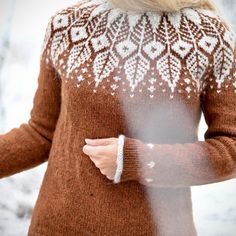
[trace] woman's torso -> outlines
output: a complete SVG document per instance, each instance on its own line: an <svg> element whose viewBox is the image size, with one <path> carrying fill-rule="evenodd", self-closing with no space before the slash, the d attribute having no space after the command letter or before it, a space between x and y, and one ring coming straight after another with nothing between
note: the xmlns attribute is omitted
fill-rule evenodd
<svg viewBox="0 0 236 236"><path fill-rule="evenodd" d="M115 9L105 0L101 1L89 1L64 9L54 16L52 23L51 59L60 76L62 82L61 93L61 110L54 136L47 169L34 212L29 232L30 236L35 236L37 231L49 236L52 229L58 235L65 235L65 231L72 235L135 235L195 235L190 188L149 188L132 181L115 185L102 174L82 151L85 138L117 137L121 132L127 136L141 139L146 142L161 143L193 142L197 140L198 126L201 115L200 95L204 86L204 75L208 72L211 61L211 54L216 45L215 27L219 27L216 17L211 11L189 8L176 13L144 12L126 12L120 9Z"/></svg>

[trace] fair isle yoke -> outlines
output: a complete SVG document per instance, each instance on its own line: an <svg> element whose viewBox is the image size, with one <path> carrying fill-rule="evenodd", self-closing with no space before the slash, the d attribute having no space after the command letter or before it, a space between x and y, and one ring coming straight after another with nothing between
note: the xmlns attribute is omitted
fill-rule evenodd
<svg viewBox="0 0 236 236"><path fill-rule="evenodd" d="M194 93L200 93L204 88L206 82L202 79L214 65L213 72L215 79L208 81L213 89L219 93L224 85L230 72L228 69L233 62L234 39L233 32L227 28L220 18L213 11L202 9L186 8L176 13L164 13L156 14L152 12L137 13L114 8L105 0L83 2L79 9L76 5L60 12L54 16L48 28L48 32L44 47L49 43L48 56L56 68L60 68L59 72L62 77L75 80L77 87L89 76L88 83L94 83L93 92L96 93L98 86L116 71L109 89L113 96L118 89L130 93L130 97L144 90L148 91L151 99L154 95L154 91L161 92L169 92L172 99L175 91L181 93L184 88L188 92L187 99ZM118 87L118 83L124 76L122 88ZM178 82L182 85L183 89L178 89ZM52 30L54 37L49 37ZM160 76L160 80L155 79ZM96 53L95 57L91 56Z"/></svg>

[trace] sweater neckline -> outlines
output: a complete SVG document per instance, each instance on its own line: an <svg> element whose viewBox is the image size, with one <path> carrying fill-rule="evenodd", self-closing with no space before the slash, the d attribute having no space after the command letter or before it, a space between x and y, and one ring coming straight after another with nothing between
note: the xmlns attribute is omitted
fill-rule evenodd
<svg viewBox="0 0 236 236"><path fill-rule="evenodd" d="M190 7L186 7L181 9L177 11L170 12L166 11L161 11L141 10L137 10L125 9L113 6L108 0L90 0L84 5L98 5L100 10L109 10L116 11L129 15L141 15L145 14L161 16L164 14L173 16L177 16L182 14L184 12L191 11L195 10L200 11L207 14L208 15L216 15L214 14L216 13L209 9L205 9L198 7L193 7L195 6Z"/></svg>

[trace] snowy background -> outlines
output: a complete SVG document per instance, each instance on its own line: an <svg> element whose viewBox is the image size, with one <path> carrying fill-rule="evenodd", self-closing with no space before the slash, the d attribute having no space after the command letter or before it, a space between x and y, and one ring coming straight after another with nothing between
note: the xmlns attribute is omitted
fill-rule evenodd
<svg viewBox="0 0 236 236"><path fill-rule="evenodd" d="M33 97L37 86L37 78L39 70L39 56L46 27L50 16L58 10L75 2L72 0L42 0L38 1L32 0L0 0L0 133L4 133L28 120L33 101ZM46 169L47 162L35 168L0 180L0 236L26 236L31 217L32 209L35 203L43 176ZM236 236L236 180L232 180L216 184L194 187L192 189L194 217L199 236ZM233 0L224 0L223 13L228 20L232 23L236 32L236 18L234 17L236 13L236 2ZM203 116L200 124L199 139L204 140L203 135L206 129L206 125ZM6 51L4 48L9 37L9 47Z"/></svg>

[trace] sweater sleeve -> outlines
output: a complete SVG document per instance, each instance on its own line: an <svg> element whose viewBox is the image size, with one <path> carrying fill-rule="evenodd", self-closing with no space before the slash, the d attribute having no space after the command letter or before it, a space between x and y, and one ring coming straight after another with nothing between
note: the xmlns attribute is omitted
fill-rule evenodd
<svg viewBox="0 0 236 236"><path fill-rule="evenodd" d="M6 177L17 173L34 167L46 161L47 161L57 120L59 115L60 110L61 94L60 95L61 82L57 73L52 64L50 57L50 43L52 18L51 18L46 29L46 31L40 57L40 68L38 78L38 85L33 101L33 107L30 113L30 117L27 123L23 123L18 127L12 129L6 133L0 135L0 178Z"/></svg>
<svg viewBox="0 0 236 236"><path fill-rule="evenodd" d="M208 127L204 135L204 141L197 141L193 143L180 143L170 144L146 143L141 140L125 136L123 147L123 153L122 172L116 182L137 181L144 185L152 187L181 187L208 184L231 179L236 177L236 84L236 62L235 39L231 48L229 44L220 45L213 57L215 61L212 65L211 72L207 76L205 85L200 95L200 102L203 114ZM222 50L221 57L217 57L218 50ZM210 81L215 82L214 87Z"/></svg>

